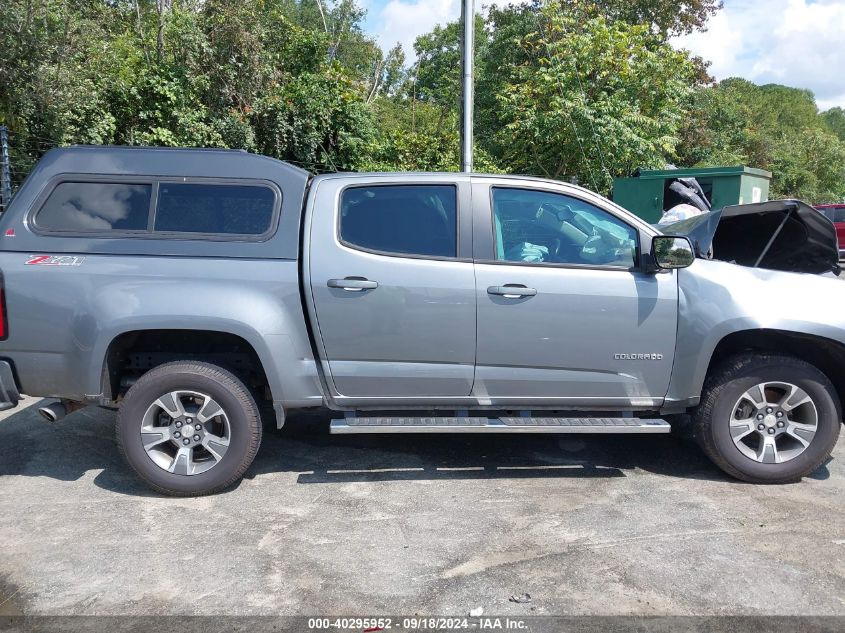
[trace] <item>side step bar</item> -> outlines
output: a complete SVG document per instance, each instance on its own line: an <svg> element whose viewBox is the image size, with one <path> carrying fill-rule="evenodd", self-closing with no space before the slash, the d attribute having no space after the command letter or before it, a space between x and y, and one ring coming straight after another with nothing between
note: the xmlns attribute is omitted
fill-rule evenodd
<svg viewBox="0 0 845 633"><path fill-rule="evenodd" d="M663 419L617 418L566 418L544 417L507 417L497 418L475 417L351 417L347 418L331 420L330 434L397 433L594 433L616 434L667 433L671 432L671 426Z"/></svg>

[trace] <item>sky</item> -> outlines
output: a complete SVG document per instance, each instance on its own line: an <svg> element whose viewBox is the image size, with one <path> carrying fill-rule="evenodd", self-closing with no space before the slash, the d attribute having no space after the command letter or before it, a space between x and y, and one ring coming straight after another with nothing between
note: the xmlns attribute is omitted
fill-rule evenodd
<svg viewBox="0 0 845 633"><path fill-rule="evenodd" d="M757 83L776 83L813 90L821 111L835 106L845 107L845 0L725 0L723 10L710 20L707 31L675 39L673 43L676 47L685 48L711 62L710 73L719 80L735 75ZM413 59L413 41L418 35L460 17L460 0L358 0L367 11L365 27L386 50L400 41L409 59ZM482 5L507 4L507 0L475 0L477 11Z"/></svg>

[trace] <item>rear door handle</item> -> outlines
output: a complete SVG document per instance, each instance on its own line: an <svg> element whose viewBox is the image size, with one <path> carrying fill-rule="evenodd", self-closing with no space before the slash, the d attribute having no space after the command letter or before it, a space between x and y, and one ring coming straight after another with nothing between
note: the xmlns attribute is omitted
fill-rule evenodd
<svg viewBox="0 0 845 633"><path fill-rule="evenodd" d="M516 298L534 296L537 294L537 290L533 288L529 288L521 284L509 284L502 286L491 286L487 288L487 294L502 296L506 298Z"/></svg>
<svg viewBox="0 0 845 633"><path fill-rule="evenodd" d="M351 292L359 292L365 290L374 289L378 287L378 282L369 280L361 277L348 277L343 279L330 279L326 282L328 287L342 289Z"/></svg>

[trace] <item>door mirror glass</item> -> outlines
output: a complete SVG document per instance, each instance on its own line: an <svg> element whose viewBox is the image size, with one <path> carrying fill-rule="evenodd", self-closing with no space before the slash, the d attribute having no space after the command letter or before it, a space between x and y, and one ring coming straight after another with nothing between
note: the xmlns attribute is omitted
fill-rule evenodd
<svg viewBox="0 0 845 633"><path fill-rule="evenodd" d="M695 257L692 245L687 237L669 236L662 235L653 237L652 242L652 252L655 263L659 269L674 269L685 268L691 265L694 261Z"/></svg>

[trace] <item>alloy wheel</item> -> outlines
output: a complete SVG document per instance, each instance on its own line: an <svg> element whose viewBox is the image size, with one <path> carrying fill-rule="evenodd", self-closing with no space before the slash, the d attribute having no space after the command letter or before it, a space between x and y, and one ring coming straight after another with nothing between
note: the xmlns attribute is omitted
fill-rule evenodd
<svg viewBox="0 0 845 633"><path fill-rule="evenodd" d="M209 395L198 391L178 390L163 394L149 406L143 418L140 433L145 452L154 463L165 471L181 475L195 475L208 471L221 461L229 448L231 436L231 427L226 411Z"/></svg>
<svg viewBox="0 0 845 633"><path fill-rule="evenodd" d="M730 422L731 436L736 447L747 457L760 463L773 464L786 462L796 458L809 447L818 429L818 412L815 404L807 392L794 384L782 382L762 382L746 390L735 404Z"/></svg>

